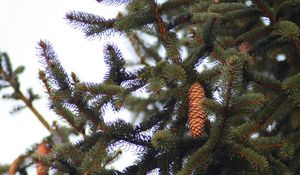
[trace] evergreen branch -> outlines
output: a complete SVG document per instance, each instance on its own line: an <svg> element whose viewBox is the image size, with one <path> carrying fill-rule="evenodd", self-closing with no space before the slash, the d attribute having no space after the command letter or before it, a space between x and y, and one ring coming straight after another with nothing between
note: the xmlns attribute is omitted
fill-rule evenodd
<svg viewBox="0 0 300 175"><path fill-rule="evenodd" d="M32 102L24 96L22 92L19 91L18 93L20 97L20 98L26 105L35 115L38 119L49 132L52 133L52 130L50 126L43 116L39 113L37 109L33 106Z"/></svg>
<svg viewBox="0 0 300 175"><path fill-rule="evenodd" d="M183 14L179 14L181 15L175 17L175 18L171 20L167 27L168 30L170 30L178 26L182 27L185 24L189 23L191 21L192 15L193 14L187 13Z"/></svg>
<svg viewBox="0 0 300 175"><path fill-rule="evenodd" d="M101 84L91 83L81 83L79 88L84 91L88 92L94 95L109 95L109 96L121 94L128 94L127 89L125 89L118 85L111 84L99 83Z"/></svg>
<svg viewBox="0 0 300 175"><path fill-rule="evenodd" d="M255 147L256 150L259 151L262 149L270 149L272 150L277 149L282 147L289 142L288 141L288 140L283 139L278 136L274 136L266 137L263 136L253 139L250 140L249 144L251 147Z"/></svg>
<svg viewBox="0 0 300 175"><path fill-rule="evenodd" d="M47 68L46 73L49 77L49 81L57 87L56 91L63 92L64 96L60 97L64 101L67 101L73 104L78 108L79 112L83 113L94 125L98 124L100 120L96 112L89 108L83 98L78 98L78 93L74 92L74 88L71 86L71 82L68 75L67 74L63 68L58 60L56 55L50 43L45 41L41 41L39 42L40 50L40 55L43 59L42 62L44 63L46 70ZM58 101L61 103L63 101Z"/></svg>
<svg viewBox="0 0 300 175"><path fill-rule="evenodd" d="M109 71L108 72L105 76L104 79L104 83L110 83L119 85L127 78L127 74L124 69L125 61L120 50L115 46L111 44L107 44L104 48L104 60L108 67L109 67Z"/></svg>
<svg viewBox="0 0 300 175"><path fill-rule="evenodd" d="M106 36L110 36L116 33L122 33L122 30L117 30L119 29L114 28L115 22L116 24L116 19L107 19L107 20L102 17L97 16L89 13L79 12L74 12L74 11L66 14L66 19L68 19L70 24L74 26L75 28L79 28L82 29L87 37L93 37L100 36L98 37Z"/></svg>
<svg viewBox="0 0 300 175"><path fill-rule="evenodd" d="M70 85L70 80L67 74L64 69L61 65L58 59L56 54L53 49L53 48L49 42L41 40L38 44L39 46L39 55L41 59L42 65L43 63L46 69L46 72L49 76L51 82L56 85L58 89L65 92L66 93L70 93L71 88L72 89Z"/></svg>
<svg viewBox="0 0 300 175"><path fill-rule="evenodd" d="M259 107L263 105L263 103L267 101L267 99L263 94L257 93L249 93L242 95L236 99L233 103L234 109L232 109L236 112L240 112L242 113L248 110L252 112L253 112L253 109Z"/></svg>
<svg viewBox="0 0 300 175"><path fill-rule="evenodd" d="M156 19L156 25L157 23L158 30L163 41L165 42L167 38L167 28L160 15L160 12L155 1L151 1L151 10L154 15Z"/></svg>
<svg viewBox="0 0 300 175"><path fill-rule="evenodd" d="M278 96L274 99L266 104L266 105L262 107L256 112L255 112L251 118L252 118L255 120L247 123L245 123L233 129L232 127L232 133L240 138L241 138L244 136L245 136L249 137L251 133L255 132L256 131L261 128L261 127L266 125L267 121L269 121L270 117L272 117L273 113L276 113L276 109L278 109L284 102L287 98L287 96L283 94Z"/></svg>
<svg viewBox="0 0 300 175"><path fill-rule="evenodd" d="M268 26L265 26L261 27L255 28L251 30L244 33L243 33L236 38L236 42L250 41L254 41L259 37L263 37L267 35L273 31L272 27Z"/></svg>
<svg viewBox="0 0 300 175"><path fill-rule="evenodd" d="M205 105L205 110L209 112L207 113L212 113L218 115L222 114L223 112L223 106L219 103L214 100L207 98L206 97L203 103L204 107Z"/></svg>
<svg viewBox="0 0 300 175"><path fill-rule="evenodd" d="M211 52L213 45L214 44L212 44L215 38L214 35L214 26L216 19L211 17L207 19L204 25L202 38L205 46L209 52L210 50Z"/></svg>
<svg viewBox="0 0 300 175"><path fill-rule="evenodd" d="M279 172L281 174L292 174L291 170L289 169L287 165L284 164L284 162L282 162L271 156L267 159L269 159L270 164L273 164Z"/></svg>
<svg viewBox="0 0 300 175"><path fill-rule="evenodd" d="M61 171L62 172L74 175L80 175L79 171L67 161L61 158L59 158L58 162L57 160L54 166L51 167Z"/></svg>
<svg viewBox="0 0 300 175"><path fill-rule="evenodd" d="M238 19L252 16L256 17L260 15L261 13L259 9L250 7L248 8L246 8L239 10L230 11L221 16L221 21L225 23L226 22L228 22L233 19L237 20Z"/></svg>
<svg viewBox="0 0 300 175"><path fill-rule="evenodd" d="M300 73L298 73L294 75L288 77L283 81L282 86L283 89L288 91L290 93L295 93L299 92L300 86Z"/></svg>
<svg viewBox="0 0 300 175"><path fill-rule="evenodd" d="M140 48L139 50L138 46L139 47L145 51L145 56L143 56L141 55L139 55L141 59L141 64L144 64L144 59L143 61L144 57L146 56L150 56L151 57L157 62L161 61L162 60L163 60L161 56L156 52L155 52L153 48L149 47L148 48L145 44L138 35L139 34L135 33L129 36L129 40L130 40L137 53L139 53Z"/></svg>
<svg viewBox="0 0 300 175"><path fill-rule="evenodd" d="M248 68L245 72L246 77L247 77L252 81L253 81L258 84L264 87L274 90L276 92L282 92L282 86L279 80L276 79L271 77L272 76L268 76L254 70Z"/></svg>
<svg viewBox="0 0 300 175"><path fill-rule="evenodd" d="M157 161L156 160L155 156L156 156L158 152L156 150L152 149L147 149L141 157L142 158L138 161L136 161L135 165L130 166L125 169L124 172L125 175L138 174L148 174L146 173L158 167L159 166Z"/></svg>
<svg viewBox="0 0 300 175"><path fill-rule="evenodd" d="M210 69L206 69L204 70L200 73L198 75L196 79L198 82L205 81L210 81L217 77L221 72L221 68L220 66L216 66Z"/></svg>
<svg viewBox="0 0 300 175"><path fill-rule="evenodd" d="M221 71L221 75L224 76L223 83L225 83L223 88L225 89L221 91L221 97L222 95L224 105L224 109L223 113L225 118L227 118L232 109L232 99L234 95L238 93L236 90L241 85L242 79L242 74L244 66L244 62L241 58L236 55L233 55L226 59L226 63Z"/></svg>
<svg viewBox="0 0 300 175"><path fill-rule="evenodd" d="M230 2L228 3L220 3L214 4L209 6L208 11L211 12L224 13L236 10L240 10L246 8L246 5L244 3L234 2Z"/></svg>
<svg viewBox="0 0 300 175"><path fill-rule="evenodd" d="M142 54L142 48L146 47L144 45L141 41L139 37L138 37L136 33L132 33L134 34L128 35L127 36L134 50L136 55L138 56L140 60L140 64L144 64L147 65L147 63L145 61L145 57L143 52Z"/></svg>
<svg viewBox="0 0 300 175"><path fill-rule="evenodd" d="M185 71L188 73L192 71L193 70L195 65L200 62L200 64L202 60L203 61L206 57L207 51L208 53L207 46L206 48L203 44L202 46L195 48L184 62Z"/></svg>
<svg viewBox="0 0 300 175"><path fill-rule="evenodd" d="M99 117L98 112L94 110L89 107L88 108L87 102L83 101L79 99L74 99L72 100L73 104L75 104L79 111L81 113L85 115L87 119L89 119L95 126L99 126L99 123L103 123L102 119L100 118Z"/></svg>
<svg viewBox="0 0 300 175"><path fill-rule="evenodd" d="M190 156L188 160L184 166L176 175L190 175L196 168L201 166L201 162L204 162L204 160L209 158L209 157L216 148L219 142L219 141L223 127L221 127L224 122L224 119L220 119L219 121L216 121L211 131L211 134L207 141L203 146L199 148Z"/></svg>
<svg viewBox="0 0 300 175"><path fill-rule="evenodd" d="M258 55L268 51L270 49L275 47L277 48L282 46L284 41L277 36L278 35L271 34L255 42L252 46L251 50L249 52L250 55Z"/></svg>
<svg viewBox="0 0 300 175"><path fill-rule="evenodd" d="M169 41L170 37L168 33L168 29L167 26L162 19L160 15L160 11L159 8L158 8L155 0L151 0L151 10L153 14L155 17L157 28L160 34L161 39L163 43L166 48L167 52L169 49L170 44L168 44L168 39ZM174 55L173 62L176 64L180 65L182 61L178 52Z"/></svg>
<svg viewBox="0 0 300 175"><path fill-rule="evenodd" d="M26 105L32 112L47 130L51 133L52 133L52 130L50 126L43 116L39 113L37 109L33 106L32 101L25 96L19 89L20 88L15 86L15 82L13 82L13 79L2 69L0 69L0 73L11 86L14 90L18 99L22 100Z"/></svg>
<svg viewBox="0 0 300 175"><path fill-rule="evenodd" d="M79 125L75 123L74 119L75 117L73 113L69 110L61 105L59 105L60 101L59 103L58 98L57 99L55 94L54 96L53 90L49 84L47 80L46 75L44 71L40 70L39 73L39 77L40 79L43 83L47 93L49 95L50 101L51 102L56 113L62 117L78 132L84 135L85 135L85 131L83 125Z"/></svg>
<svg viewBox="0 0 300 175"><path fill-rule="evenodd" d="M242 158L244 158L248 160L254 166L258 166L256 167L263 169L261 170L265 170L268 169L270 165L269 164L268 160L262 155L261 155L250 148L248 148L238 144L235 144L234 148L236 153L237 152L240 156Z"/></svg>
<svg viewBox="0 0 300 175"><path fill-rule="evenodd" d="M142 132L147 130L151 128L159 122L163 120L167 120L171 115L176 103L176 100L172 99L174 100L171 100L166 104L165 109L161 112L157 114L154 115L147 120L143 122L136 126L135 127L135 131L138 132Z"/></svg>
<svg viewBox="0 0 300 175"><path fill-rule="evenodd" d="M85 129L83 123L78 123L73 119L78 118L80 117L75 115L74 116L73 112L66 108L62 107L59 107L58 105L54 107L54 111L64 119L66 120L68 124L74 128L77 132L83 134L81 135L85 135Z"/></svg>
<svg viewBox="0 0 300 175"><path fill-rule="evenodd" d="M276 19L275 15L265 2L262 0L254 0L254 3L256 3L263 13L264 14L270 19L271 23L271 24L275 24L276 23Z"/></svg>

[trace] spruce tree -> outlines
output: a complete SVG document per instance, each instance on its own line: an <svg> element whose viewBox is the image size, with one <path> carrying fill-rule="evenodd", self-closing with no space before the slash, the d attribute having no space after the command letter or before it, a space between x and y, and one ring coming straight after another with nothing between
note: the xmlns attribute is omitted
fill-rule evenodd
<svg viewBox="0 0 300 175"><path fill-rule="evenodd" d="M70 127L51 126L44 121L31 103L38 97L30 89L27 96L19 90L18 75L24 68L13 69L6 54L1 53L1 63L0 72L1 88L12 87L15 92L5 97L21 100L28 106L52 134L41 143L35 146L9 166L12 173L25 172L29 164L36 163L45 173L48 167L52 174L90 175L103 174L126 174L130 175L161 174L189 175L194 174L217 175L292 174L300 173L300 55L300 0L247 0L169 0L165 1L145 0L98 0L98 2L110 5L125 5L127 12L119 14L116 18L108 19L92 14L75 11L66 14L66 19L74 27L82 30L87 37L95 39L122 35L128 38L139 60L131 60L122 56L122 51L118 49L118 43L108 43L104 49L104 58L109 70L102 82L85 82L80 80L79 75L65 71L49 41L41 40L38 44L38 51L43 67L38 74L49 97L50 110L55 111ZM134 147L139 158L121 172L108 166L121 155L120 146ZM132 118L142 122L132 123L124 121L121 116L114 122L105 122L103 116L108 108L118 111L123 108L131 111ZM84 136L81 141L71 144L67 136L72 133Z"/></svg>

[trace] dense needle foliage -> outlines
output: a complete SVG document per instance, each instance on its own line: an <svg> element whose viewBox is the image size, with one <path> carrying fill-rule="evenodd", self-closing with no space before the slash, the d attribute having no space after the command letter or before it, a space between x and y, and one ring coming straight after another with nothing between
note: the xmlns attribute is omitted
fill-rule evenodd
<svg viewBox="0 0 300 175"><path fill-rule="evenodd" d="M29 165L36 162L50 168L52 174L92 175L101 174L124 174L133 175L137 174L218 175L246 175L250 174L275 175L300 174L300 28L300 0L294 0L169 0L165 1L145 0L96 0L107 5L124 5L127 11L119 14L116 18L108 19L92 14L75 11L67 12L66 17L71 26L82 31L89 38L117 37L121 35L127 37L139 60L135 60L133 65L126 64L131 58L124 58L116 43L108 43L104 48L104 57L108 70L102 82L82 82L77 74L66 72L49 42L42 40L38 43L38 51L43 67L39 74L49 98L50 108L66 122L69 127L49 126L40 115L40 120L51 134L47 140L51 148L50 154L33 154L35 146L22 156L20 161L11 165L16 171L25 172ZM188 90L195 81L203 86L205 93L204 102L200 104L208 117L203 135L196 139L191 136L188 126ZM4 97L21 100L39 117L31 102L38 98L30 89L26 97L19 89L18 74L23 71L23 67L13 69L6 54L1 52L0 82L1 88L12 87L15 92ZM126 150L125 146L135 149L138 158L122 171L109 167ZM135 124L124 121L121 116L115 122L105 122L103 116L109 108L118 111L125 109L131 111L132 118L143 122ZM80 135L84 138L76 144L69 143L68 136L73 133ZM8 171L8 166L2 166L0 171Z"/></svg>

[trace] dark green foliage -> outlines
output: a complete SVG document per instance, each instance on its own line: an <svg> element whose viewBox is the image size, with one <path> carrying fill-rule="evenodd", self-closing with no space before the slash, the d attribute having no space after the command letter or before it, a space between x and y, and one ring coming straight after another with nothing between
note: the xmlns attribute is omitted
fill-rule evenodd
<svg viewBox="0 0 300 175"><path fill-rule="evenodd" d="M84 31L86 36L88 37L103 36L101 35L107 36L112 34L118 32L118 30L113 29L113 25L115 24L116 20L114 19L107 20L102 17L97 16L92 14L81 12L70 12L66 14L66 18L68 19L70 24L74 26L75 28L79 28L83 30Z"/></svg>
<svg viewBox="0 0 300 175"><path fill-rule="evenodd" d="M127 74L124 67L125 63L124 59L120 51L115 46L111 45L107 45L104 49L104 56L105 54L104 60L107 65L109 68L109 70L107 74L105 75L104 80L107 83L120 85L124 79L126 79L128 75Z"/></svg>
<svg viewBox="0 0 300 175"><path fill-rule="evenodd" d="M50 44L44 41L39 42L39 53L45 70L40 71L40 78L43 82L49 97L50 107L69 124L73 131L67 134L74 133L81 134L84 138L73 145L66 138L61 145L55 145L50 155L34 156L34 159L42 162L53 169L56 173L83 174L173 174L183 175L196 174L217 175L241 174L299 174L300 146L299 142L300 132L300 73L300 29L299 14L300 4L298 0L280 1L252 0L250 6L245 0L235 1L228 0L219 2L208 0L172 0L160 2L141 0L105 0L98 3L126 5L126 12L113 19L105 19L96 15L79 12L69 12L66 17L70 24L83 30L87 37L112 36L117 33L127 35L139 59L131 63L141 68L129 71L128 58L124 58L117 45L108 43L104 48L104 60L108 68L103 82L93 83L81 81L75 73L68 75L61 65ZM190 86L195 82L201 83L205 91L204 109L209 119L206 123L204 134L198 139L192 139L187 126L188 116L188 93ZM17 75L23 71L22 67L13 70L6 54L1 54L1 88L12 86L19 89ZM121 172L108 167L126 148L135 150L139 157ZM123 121L121 116L115 121L107 122L102 118L109 108L118 111L125 109L131 111L132 118L142 123L131 123ZM32 102L38 97L29 89L29 98ZM19 98L14 94L7 94L9 98ZM268 18L268 24L262 17ZM166 54L160 53L163 48ZM154 42L147 41L154 38ZM279 60L279 56L286 58Z"/></svg>

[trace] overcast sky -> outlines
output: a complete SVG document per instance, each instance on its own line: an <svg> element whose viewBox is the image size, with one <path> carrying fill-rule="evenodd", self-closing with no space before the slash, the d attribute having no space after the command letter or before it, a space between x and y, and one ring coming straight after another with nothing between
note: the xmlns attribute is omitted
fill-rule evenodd
<svg viewBox="0 0 300 175"><path fill-rule="evenodd" d="M57 119L56 115L47 109L47 97L44 93L41 82L38 79L38 70L41 66L38 60L36 47L37 43L40 39L46 39L51 42L64 68L69 72L74 71L82 80L87 81L100 82L105 72L102 51L102 47L105 41L86 39L81 31L72 28L64 18L65 13L72 10L94 13L107 18L115 17L118 11L122 10L123 7L117 6L107 6L97 3L96 0L1 0L0 7L0 20L1 24L0 31L0 50L8 53L12 61L14 67L21 65L25 65L26 69L24 74L20 78L21 84L23 89L32 88L43 97L34 104L46 118L50 122ZM0 100L0 136L1 140L0 149L0 164L9 163L13 161L17 156L25 152L26 148L33 144L40 142L42 138L48 135L47 131L29 110L25 110L19 113L12 115L9 114L15 103L15 102ZM128 51L128 45L124 44L124 38L120 37L110 40L119 46L125 57L130 57ZM126 162L123 162L121 166L126 166Z"/></svg>

